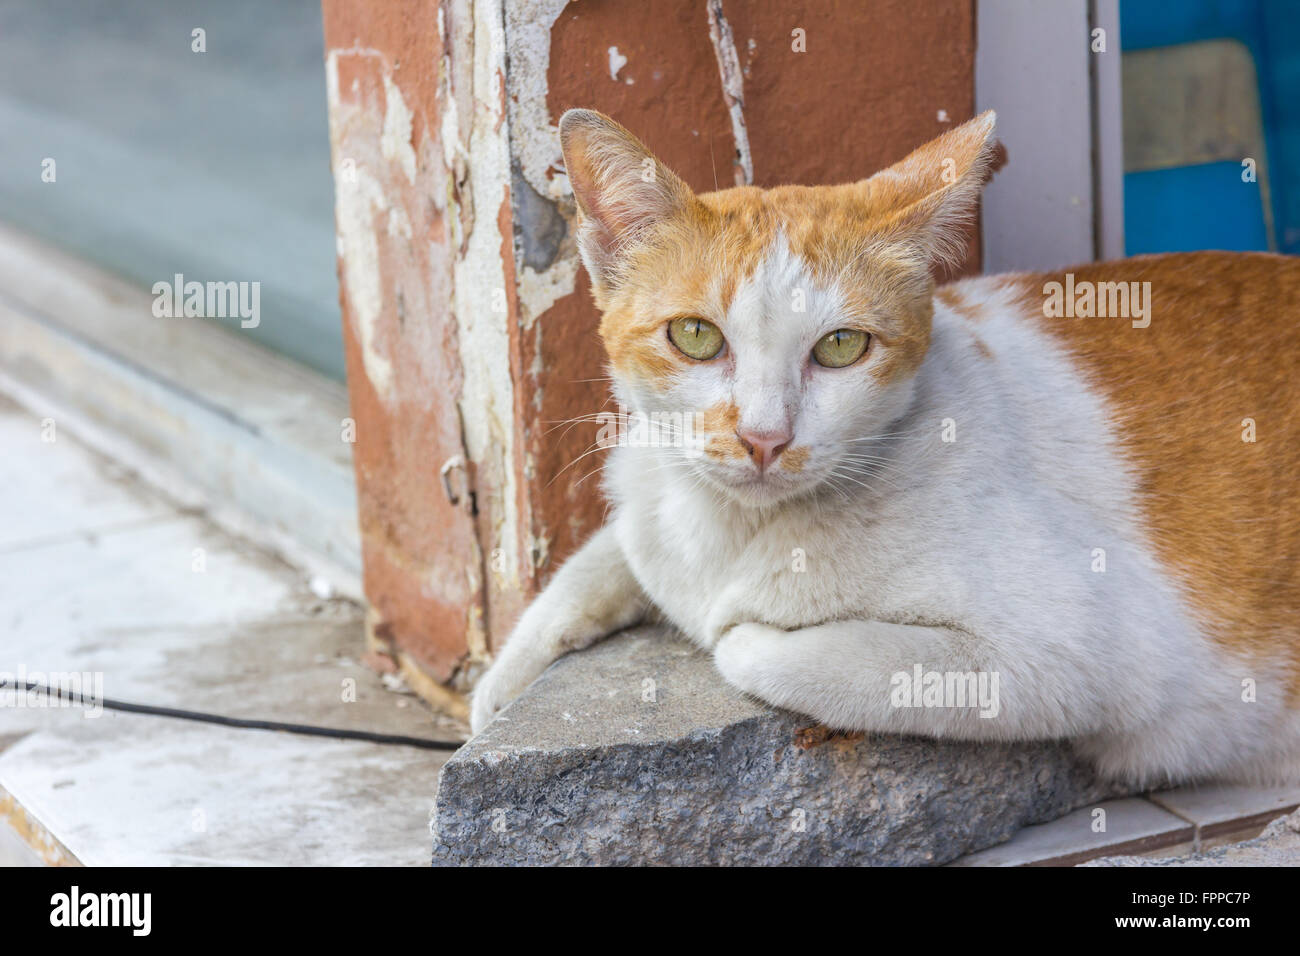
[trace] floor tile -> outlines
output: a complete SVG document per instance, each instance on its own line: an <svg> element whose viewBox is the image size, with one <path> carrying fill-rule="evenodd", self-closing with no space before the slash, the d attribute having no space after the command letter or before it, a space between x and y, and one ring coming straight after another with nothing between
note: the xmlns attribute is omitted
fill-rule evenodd
<svg viewBox="0 0 1300 956"><path fill-rule="evenodd" d="M1079 809L1055 821L1025 828L1008 842L954 861L953 866L1015 866L1035 864L1072 865L1092 856L1140 853L1155 846L1190 840L1194 832L1193 827L1185 821L1142 798L1128 798ZM1096 814L1097 809L1104 811L1104 831L1098 832L1093 829L1103 819Z"/></svg>
<svg viewBox="0 0 1300 956"><path fill-rule="evenodd" d="M1150 800L1198 826L1203 839L1228 831L1246 829L1257 823L1261 825L1274 817L1281 816L1300 806L1300 786L1278 787L1260 787L1245 785L1208 784L1199 786L1191 786L1150 794Z"/></svg>
<svg viewBox="0 0 1300 956"><path fill-rule="evenodd" d="M428 822L437 772L447 755L408 747L243 730L111 712L94 721L66 712L0 755L0 785L85 865L427 865L431 850Z"/></svg>

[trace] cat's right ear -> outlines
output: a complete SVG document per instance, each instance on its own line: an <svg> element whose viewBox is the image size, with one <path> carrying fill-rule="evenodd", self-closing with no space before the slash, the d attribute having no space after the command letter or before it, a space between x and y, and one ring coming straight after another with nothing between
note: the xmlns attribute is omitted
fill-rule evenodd
<svg viewBox="0 0 1300 956"><path fill-rule="evenodd" d="M901 161L863 182L873 211L872 227L914 254L918 264L954 268L963 262L967 253L968 225L974 220L981 190L1004 157L994 136L996 116L991 109L919 147Z"/></svg>
<svg viewBox="0 0 1300 956"><path fill-rule="evenodd" d="M638 139L611 118L594 110L570 109L559 120L560 139L567 173L579 210L577 233L579 250L590 275L598 304L616 282L623 254L655 225L683 211L694 197L683 181L654 157Z"/></svg>

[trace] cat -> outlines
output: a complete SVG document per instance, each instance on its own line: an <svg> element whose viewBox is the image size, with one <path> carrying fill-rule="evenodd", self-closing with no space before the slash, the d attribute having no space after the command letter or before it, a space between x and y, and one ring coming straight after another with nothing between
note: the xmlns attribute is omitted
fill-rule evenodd
<svg viewBox="0 0 1300 956"><path fill-rule="evenodd" d="M594 110L569 110L559 122L562 150L578 210L577 240L599 310L616 400L627 409L678 414L694 424L694 440L614 447L603 471L612 517L559 571L526 611L472 696L472 729L479 731L557 657L650 617L668 622L711 654L721 677L742 691L835 728L978 741L1066 739L1105 776L1148 786L1211 778L1269 781L1296 779L1300 757L1300 263L1276 254L1210 252L1145 256L1054 273L969 277L936 289L932 275L964 258L969 225L997 149L992 111L957 126L871 178L840 186L737 187L697 196L626 129ZM964 680L997 692L993 708L958 701Z"/></svg>

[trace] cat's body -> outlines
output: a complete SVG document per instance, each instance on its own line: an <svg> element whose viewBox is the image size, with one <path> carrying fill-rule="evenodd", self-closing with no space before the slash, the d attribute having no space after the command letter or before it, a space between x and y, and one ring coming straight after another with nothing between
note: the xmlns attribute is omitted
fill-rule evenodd
<svg viewBox="0 0 1300 956"><path fill-rule="evenodd" d="M996 276L931 289L927 269L983 184L992 122L973 121L864 185L687 196L673 180L640 197L636 182L610 186L623 160L636 169L638 143L596 114L577 114L565 150L587 226L583 250L597 288L619 401L631 409L693 411L705 425L705 448L615 447L605 466L612 517L530 608L474 697L479 727L557 656L656 612L713 654L721 675L743 690L836 727L980 740L1070 738L1108 774L1146 783L1213 777L1284 779L1300 774L1300 683L1297 679L1300 433L1291 418L1300 402L1300 265L1277 256L1160 256L1085 267L1065 276ZM1045 315L1046 288L1063 283L1151 282L1144 316L1136 298L1122 316L1065 318ZM936 698L930 707L899 704L900 674L996 675L995 711ZM726 338L716 355L693 360L663 323L686 313ZM836 326L869 334L860 357L842 366L805 356ZM957 178L926 178L952 157ZM1247 418L1260 433L1243 442Z"/></svg>

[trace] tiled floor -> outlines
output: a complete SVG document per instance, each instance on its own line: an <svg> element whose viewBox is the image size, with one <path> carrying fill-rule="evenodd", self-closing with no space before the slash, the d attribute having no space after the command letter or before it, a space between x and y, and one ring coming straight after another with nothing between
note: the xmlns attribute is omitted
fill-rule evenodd
<svg viewBox="0 0 1300 956"><path fill-rule="evenodd" d="M77 443L75 436L55 423L53 442L41 418L0 397L0 592L0 672L98 674L105 697L222 715L431 739L456 740L464 730L435 716L412 695L392 690L358 659L363 647L361 609L347 601L320 597L303 573L248 542L232 537ZM425 864L429 856L428 815L444 750L220 726L159 716L40 706L45 699L30 695L0 708L0 862L32 862L31 843L45 841L45 856L85 863Z"/></svg>
<svg viewBox="0 0 1300 956"><path fill-rule="evenodd" d="M1024 829L1008 842L964 857L949 865L976 866L1073 865L1103 856L1148 855L1167 857L1187 855L1229 840L1234 842L1254 837L1266 824L1300 806L1300 787L1270 788L1242 786L1209 785L1180 788L1081 808L1058 820Z"/></svg>

